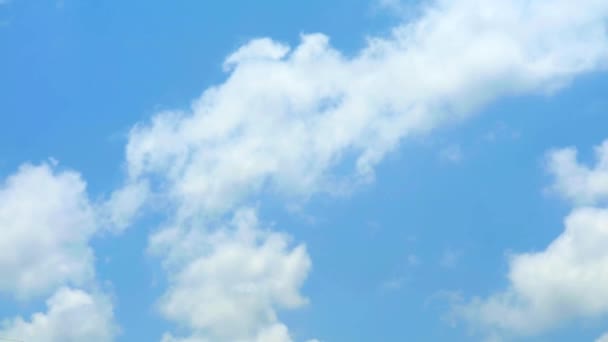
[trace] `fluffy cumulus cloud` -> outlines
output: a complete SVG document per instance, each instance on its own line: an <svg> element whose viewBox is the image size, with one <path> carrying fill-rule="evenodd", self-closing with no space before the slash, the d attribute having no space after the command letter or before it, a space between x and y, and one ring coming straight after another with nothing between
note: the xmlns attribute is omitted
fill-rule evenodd
<svg viewBox="0 0 608 342"><path fill-rule="evenodd" d="M59 171L51 164L32 165L26 164L4 180L0 186L0 225L2 232L0 243L0 292L23 301L29 301L48 296L46 313L35 313L28 321L20 317L3 320L0 326L0 335L26 341L89 341L104 342L111 341L114 334L111 303L100 295L92 295L75 287L91 289L95 287L94 257L88 242L98 228L95 206L89 202L86 192L86 185L78 173L71 171Z"/></svg>
<svg viewBox="0 0 608 342"><path fill-rule="evenodd" d="M58 286L66 284L82 285L92 280L94 274L93 265L93 254L88 245L88 240L96 229L94 209L89 202L85 190L85 183L77 173L69 171L55 172L50 165L43 164L38 166L24 165L14 174L8 177L0 187L0 225L2 229L2 239L0 239L0 275L0 291L25 299L40 295L50 294Z"/></svg>
<svg viewBox="0 0 608 342"><path fill-rule="evenodd" d="M371 37L359 52L346 54L332 47L328 37L322 34L303 35L300 43L292 47L268 38L256 39L244 45L225 59L226 81L209 88L186 110L165 111L135 126L130 133L127 148L128 184L150 183L149 194L173 208L166 228L152 238L152 250L159 236L168 239L166 245L183 246L188 253L175 253L168 247L161 254L172 284L161 302L161 310L168 318L199 333L198 339L221 336L227 331L247 340L255 340L261 326L274 326L276 332L284 330L275 316L275 307L295 307L294 303L269 295L271 284L284 275L266 271L264 254L274 251L276 265L291 264L294 258L300 260L298 276L304 276L305 252L287 251L272 233L263 238L244 238L237 228L220 229L221 240L208 222L234 215L236 208L250 204L251 197L266 191L287 198L303 199L320 192L331 193L342 192L373 179L375 165L402 141L416 135L424 134L443 124L464 119L480 106L498 97L526 93L549 93L565 85L576 75L608 66L608 42L606 26L608 2L601 0L496 0L439 0L426 5L417 20L397 26L387 37ZM211 317L233 317L233 304L243 299L242 283L249 283L245 309L238 313L239 320L218 320ZM256 268L261 272L255 276L238 262L237 258L260 260ZM191 234L201 235L203 243L193 246L188 240ZM225 264L221 272L212 266L226 258L233 261ZM210 275L217 276L226 290L208 279ZM134 207L122 213L134 213Z"/></svg>
<svg viewBox="0 0 608 342"><path fill-rule="evenodd" d="M581 163L577 159L578 150L574 148L566 148L553 151L549 154L548 161L548 165L549 171L555 176L555 183L552 188L556 192L565 198L579 204L593 204L608 201L608 140L595 148L595 155L596 161L594 166L590 167Z"/></svg>
<svg viewBox="0 0 608 342"><path fill-rule="evenodd" d="M595 167L588 167L577 162L576 149L570 148L552 151L549 155L549 170L555 177L553 188L561 195L573 201L576 207L566 219L564 232L542 252L516 254L511 257L508 277L509 283L508 289L484 299L478 298L463 306L457 308L457 312L475 325L496 336L515 335L531 335L541 333L555 327L564 322L579 318L602 317L608 315L608 250L608 209L602 204L607 194L604 182L608 176L608 142L596 147L597 163ZM582 202L596 207L580 206Z"/></svg>
<svg viewBox="0 0 608 342"><path fill-rule="evenodd" d="M108 342L113 340L116 329L112 322L113 313L111 303L104 297L100 295L93 295L83 291L69 288L61 288L46 302L47 313L34 313L28 321L20 317L0 322L0 336L22 341L53 342L79 342L83 341L98 342Z"/></svg>
<svg viewBox="0 0 608 342"><path fill-rule="evenodd" d="M508 277L510 285L508 289L484 299L477 299L458 309L462 315L484 328L497 333L530 335L543 332L564 322L575 318L596 317L608 314L608 273L608 209L580 208L571 213L565 220L565 231L544 250L539 252L518 254L511 257Z"/></svg>
<svg viewBox="0 0 608 342"><path fill-rule="evenodd" d="M298 293L309 271L311 264L304 245L292 246L288 236L262 229L253 210L245 209L237 212L229 226L216 229L212 232L203 232L197 229L186 231L174 228L161 231L151 238L151 248L154 253L163 253L167 255L166 266L169 270L169 289L160 302L160 310L167 318L180 322L194 334L184 341L291 341L287 328L278 322L276 308L296 308L306 304L306 300ZM167 335L165 341L183 341Z"/></svg>
<svg viewBox="0 0 608 342"><path fill-rule="evenodd" d="M608 333L605 334L601 337L596 340L596 342L608 342Z"/></svg>
<svg viewBox="0 0 608 342"><path fill-rule="evenodd" d="M188 111L169 111L158 114L149 122L138 125L131 133L127 151L129 172L134 179L161 174L161 188L177 201L182 215L189 215L199 210L214 211L227 210L247 196L264 188L287 194L305 196L315 192L341 190L329 171L341 161L353 161L355 181L370 179L375 164L404 138L425 132L445 122L462 118L478 105L502 95L526 92L546 92L556 89L578 74L606 66L608 43L605 20L608 16L608 5L602 0L586 0L575 4L568 0L548 1L493 1L463 0L459 1L438 1L429 7L417 21L394 28L390 37L370 38L366 47L350 57L333 48L324 34L304 35L300 44L293 48L267 38L255 40L243 46L226 59L225 68L230 74L225 82L206 90Z"/></svg>

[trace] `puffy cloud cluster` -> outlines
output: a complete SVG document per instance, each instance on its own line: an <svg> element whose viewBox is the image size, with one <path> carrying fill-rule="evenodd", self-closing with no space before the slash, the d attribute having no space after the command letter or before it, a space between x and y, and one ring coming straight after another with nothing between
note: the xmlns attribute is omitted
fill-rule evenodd
<svg viewBox="0 0 608 342"><path fill-rule="evenodd" d="M565 222L566 230L543 251L532 253L517 254L511 257L508 278L510 284L508 289L484 299L477 299L458 309L460 314L485 329L504 334L534 335L555 327L565 321L577 318L596 317L608 314L608 251L605 247L608 243L608 209L582 208L576 210L567 217Z"/></svg>
<svg viewBox="0 0 608 342"><path fill-rule="evenodd" d="M34 313L28 321L20 317L3 321L0 325L0 332L1 336L23 341L52 342L79 342L83 341L98 342L105 342L112 341L116 332L116 328L113 324L113 315L111 303L101 294L90 294L81 290L69 288L61 288L46 302L47 308L47 313Z"/></svg>
<svg viewBox="0 0 608 342"><path fill-rule="evenodd" d="M85 183L77 173L72 171L58 171L50 164L33 165L27 164L20 167L18 171L5 179L0 186L0 225L2 232L0 243L0 292L23 301L33 300L46 296L52 296L47 301L47 313L35 313L29 321L19 317L1 322L0 335L26 341L84 341L105 342L113 340L115 333L111 303L100 294L92 294L76 288L88 289L93 292L95 287L94 255L88 243L99 227L95 207L88 200Z"/></svg>
<svg viewBox="0 0 608 342"><path fill-rule="evenodd" d="M295 306L268 295L269 284L286 275L262 271L268 267L263 260L258 266L261 273L254 277L238 262L237 258L261 260L275 239L273 233L258 241L244 239L240 230L226 223L217 233L210 222L232 216L258 194L268 192L288 198L304 199L319 192L333 193L347 191L374 178L374 166L406 138L426 133L441 125L466 118L480 106L499 97L524 93L549 93L565 85L576 75L608 66L608 41L606 25L608 2L600 0L496 0L439 0L426 5L417 20L396 26L387 37L371 37L360 51L348 55L331 46L329 38L322 34L303 34L300 43L292 47L268 38L260 38L247 43L226 58L224 65L227 76L225 82L206 89L188 110L165 111L134 127L130 134L126 151L128 176L127 184L150 184L148 196L154 195L173 209L166 226L151 239L152 250L158 238L170 238L165 245L175 245L187 252L175 253L175 248L162 248L158 254L164 259L171 285L161 302L161 311L170 319L190 329L196 341L228 338L225 331L236 334L229 337L253 341L263 331L272 331L286 339L288 334L276 318L276 308ZM291 281L290 290L294 299L308 268L303 261L309 259L304 250L273 247L276 264L281 265L298 256L298 281ZM244 301L247 309L238 314L239 320L221 321L210 317L233 317L233 304L243 299L243 292L234 290L234 286L249 281L253 290ZM224 248L234 254L219 274L213 265L227 258ZM137 195L135 203L119 217L128 217L144 201ZM218 277L226 289L214 297L220 285L208 280L209 276ZM191 234L200 235L200 243L192 243ZM194 298L203 298L205 303L188 303ZM222 242L211 243L218 235L224 236ZM243 250L235 253L234 244ZM176 339L167 333L167 340Z"/></svg>
<svg viewBox="0 0 608 342"><path fill-rule="evenodd" d="M596 166L591 168L579 163L576 158L576 149L570 148L553 151L549 153L549 170L555 177L553 188L561 195L577 204L582 203L595 206L577 206L565 220L565 231L543 251L513 255L510 260L508 277L509 283L508 289L483 299L478 298L467 304L458 308L457 312L484 330L503 336L514 335L532 335L541 333L557 326L564 322L579 318L603 317L608 315L608 243L608 208L602 205L606 195L603 182L608 178L608 144L605 142L596 148L597 162Z"/></svg>
<svg viewBox="0 0 608 342"><path fill-rule="evenodd" d="M255 212L249 208L237 212L228 226L215 229L212 233L194 229L187 231L180 228L166 229L152 236L150 245L152 252L168 255L166 265L169 275L169 289L160 302L160 309L164 316L181 323L194 333L185 341L291 341L287 328L278 322L275 308L296 308L306 304L306 300L298 293L310 269L311 263L303 245L291 247L289 237L283 234L268 231L260 228ZM182 341L167 334L165 341Z"/></svg>
<svg viewBox="0 0 608 342"><path fill-rule="evenodd" d="M92 263L94 255L88 245L88 240L97 228L94 211L88 200L85 190L85 184L78 174L70 171L55 173L48 164L38 166L24 165L14 174L8 177L0 188L0 225L2 229L2 239L0 239L0 275L0 291L7 293L15 293L19 298L26 299L34 296L50 294L57 286L65 284L81 285L91 280L94 274Z"/></svg>

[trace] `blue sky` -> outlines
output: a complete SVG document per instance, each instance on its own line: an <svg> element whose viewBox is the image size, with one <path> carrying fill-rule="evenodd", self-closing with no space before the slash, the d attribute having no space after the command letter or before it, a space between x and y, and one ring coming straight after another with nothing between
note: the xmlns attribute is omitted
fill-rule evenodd
<svg viewBox="0 0 608 342"><path fill-rule="evenodd" d="M567 0L382 2L370 0L226 2L98 2L9 0L0 3L0 228L0 336L24 341L301 342L324 341L606 341L608 329L608 197L608 85L608 6L600 0L582 0L575 6Z"/></svg>

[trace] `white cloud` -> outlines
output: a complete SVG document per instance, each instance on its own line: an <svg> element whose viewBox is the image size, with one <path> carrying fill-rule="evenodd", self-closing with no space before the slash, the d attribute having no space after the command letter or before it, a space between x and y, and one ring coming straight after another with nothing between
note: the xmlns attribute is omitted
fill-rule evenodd
<svg viewBox="0 0 608 342"><path fill-rule="evenodd" d="M548 161L548 165L549 171L555 176L555 183L552 187L553 190L565 198L572 201L577 204L593 204L608 200L608 140L595 148L595 153L596 163L594 167L589 167L580 163L577 159L577 150L574 148L566 148L553 151L549 154Z"/></svg>
<svg viewBox="0 0 608 342"><path fill-rule="evenodd" d="M605 334L596 340L596 342L608 342L608 333L606 334Z"/></svg>
<svg viewBox="0 0 608 342"><path fill-rule="evenodd" d="M169 289L160 302L160 310L165 317L178 322L192 332L192 337L180 339L167 334L163 341L238 341L249 342L291 341L286 327L278 322L276 309L294 309L306 304L306 300L298 293L310 269L311 263L304 245L290 247L289 236L260 229L256 214L251 210L242 210L237 213L230 225L210 233L194 229L187 232L178 228L163 229L151 238L151 250L155 253L165 254L169 277Z"/></svg>
<svg viewBox="0 0 608 342"><path fill-rule="evenodd" d="M0 323L0 336L26 342L32 341L41 342L108 342L112 341L117 330L113 323L113 316L111 303L104 297L100 295L92 295L83 291L67 288L61 288L46 302L47 313L34 313L28 321L20 317L9 320L5 320Z"/></svg>
<svg viewBox="0 0 608 342"><path fill-rule="evenodd" d="M95 215L86 195L84 182L77 173L70 171L56 172L47 164L36 166L27 164L19 168L18 172L8 177L0 186L0 225L2 232L0 243L0 291L6 293L15 295L21 299L50 294L59 286L66 284L83 285L94 279L93 254L88 245L88 240L96 229Z"/></svg>
<svg viewBox="0 0 608 342"><path fill-rule="evenodd" d="M543 251L513 255L510 260L509 283L508 289L483 299L477 298L455 311L482 329L496 336L538 334L556 327L565 322L579 318L603 317L608 315L608 272L608 251L605 247L608 243L608 208L603 207L608 196L608 140L595 148L595 165L589 167L579 162L576 148L566 148L552 151L548 154L547 165L550 172L554 177L553 191L572 202L575 208L565 221L566 230ZM597 207L585 207L585 205L594 205Z"/></svg>
<svg viewBox="0 0 608 342"><path fill-rule="evenodd" d="M99 228L97 207L90 203L86 191L86 185L79 174L73 171L58 171L56 160L50 163L38 165L25 164L0 184L0 225L2 232L0 243L0 291L23 301L32 301L44 296L51 296L46 302L48 311L33 314L29 320L19 317L1 321L0 336L25 341L55 342L80 341L103 342L112 341L116 331L113 322L112 305L102 294L91 294L75 287L95 289L94 256L88 242Z"/></svg>
<svg viewBox="0 0 608 342"><path fill-rule="evenodd" d="M573 211L565 220L566 230L542 252L518 254L511 257L508 277L510 284L508 289L484 299L477 299L457 309L458 313L483 329L494 333L530 335L537 334L557 326L563 322L577 318L600 317L608 314L608 248L608 209L590 208L580 208Z"/></svg>
<svg viewBox="0 0 608 342"><path fill-rule="evenodd" d="M322 34L303 35L300 43L294 48L265 37L249 42L227 58L224 64L227 80L205 90L189 109L160 112L149 121L136 125L130 133L127 148L128 184L149 182L151 193L166 200L173 209L168 222L173 228L163 230L151 239L151 249L158 249L157 240L166 240L163 255L171 285L161 304L161 309L167 317L189 328L197 340L209 336L226 339L228 334L237 334L239 339L254 340L263 327L280 324L273 315L285 303L266 292L279 274L267 272L253 278L239 263L229 263L218 275L224 290L204 276L217 271L209 265L226 256L222 249L238 245L241 263L264 254L269 241L282 240L270 232L260 241L243 240L242 234L204 228L250 203L253 196L263 192L276 193L287 199L303 199L320 192L342 192L373 179L375 166L405 139L428 132L439 126L466 118L480 106L501 96L525 93L549 93L565 85L576 75L606 67L608 58L608 39L606 29L608 2L601 0L515 0L463 0L457 1L439 0L427 6L417 20L397 26L388 37L371 37L360 51L349 56L331 46L328 37ZM273 262L281 264L295 258L300 262L297 275L306 277L305 252L297 248L292 251L280 246L275 248ZM244 295L233 287L249 281L254 292L247 295L243 310L235 313L233 307ZM302 278L289 287L294 299ZM238 320L219 320L212 317L230 317L238 314ZM217 245L211 242L218 234L225 237ZM193 234L204 243L200 244L188 240Z"/></svg>
<svg viewBox="0 0 608 342"><path fill-rule="evenodd" d="M230 210L249 195L267 189L298 196L306 196L319 191L337 191L330 172L338 163L354 159L354 174L359 181L369 179L373 174L373 167L404 138L423 133L441 124L463 118L475 107L499 96L525 92L547 92L562 86L576 75L605 66L608 54L605 20L608 16L608 4L604 0L510 1L461 0L436 2L415 22L396 27L388 38L370 38L367 46L351 58L330 46L328 37L321 34L304 35L300 44L293 49L267 38L252 41L227 58L226 65L231 72L225 82L206 90L188 111L171 111L158 114L148 123L139 124L131 133L127 149L128 168L133 178L160 176L162 189L179 204L180 215Z"/></svg>
<svg viewBox="0 0 608 342"><path fill-rule="evenodd" d="M121 232L132 224L133 220L139 213L147 200L149 193L149 186L147 182L142 181L140 182L132 182L113 192L108 200L101 205L98 209L98 213L100 216L100 220L107 229L116 232Z"/></svg>

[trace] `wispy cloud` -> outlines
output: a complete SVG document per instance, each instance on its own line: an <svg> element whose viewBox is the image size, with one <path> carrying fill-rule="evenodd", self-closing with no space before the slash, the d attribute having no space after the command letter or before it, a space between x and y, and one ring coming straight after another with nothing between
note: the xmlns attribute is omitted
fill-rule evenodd
<svg viewBox="0 0 608 342"><path fill-rule="evenodd" d="M440 150L439 157L442 161L453 163L457 163L461 162L463 158L463 154L462 149L459 145L450 145Z"/></svg>
<svg viewBox="0 0 608 342"><path fill-rule="evenodd" d="M455 268L460 260L462 256L462 252L457 250L449 249L447 249L442 255L439 262L440 265L445 268Z"/></svg>

